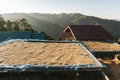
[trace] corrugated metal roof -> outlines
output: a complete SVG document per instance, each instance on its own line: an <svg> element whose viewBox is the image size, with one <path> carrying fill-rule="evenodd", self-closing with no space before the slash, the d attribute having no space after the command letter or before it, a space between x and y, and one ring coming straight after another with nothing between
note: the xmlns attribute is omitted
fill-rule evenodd
<svg viewBox="0 0 120 80"><path fill-rule="evenodd" d="M0 31L0 42L5 40L14 39L39 39L44 40L44 34L40 33L34 33L27 31Z"/></svg>
<svg viewBox="0 0 120 80"><path fill-rule="evenodd" d="M67 27L71 28L71 29L73 33L76 38L76 40L100 40L113 39L112 35L105 30L101 25L70 25Z"/></svg>

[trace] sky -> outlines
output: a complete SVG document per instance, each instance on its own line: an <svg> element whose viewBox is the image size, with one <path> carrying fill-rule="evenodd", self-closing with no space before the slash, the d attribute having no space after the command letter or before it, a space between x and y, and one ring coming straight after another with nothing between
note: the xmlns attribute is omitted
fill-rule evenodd
<svg viewBox="0 0 120 80"><path fill-rule="evenodd" d="M0 0L0 14L7 13L38 13L36 12L41 13L57 13L55 14L62 13L79 13L84 14L89 16L93 16L109 19L120 19L120 0Z"/></svg>

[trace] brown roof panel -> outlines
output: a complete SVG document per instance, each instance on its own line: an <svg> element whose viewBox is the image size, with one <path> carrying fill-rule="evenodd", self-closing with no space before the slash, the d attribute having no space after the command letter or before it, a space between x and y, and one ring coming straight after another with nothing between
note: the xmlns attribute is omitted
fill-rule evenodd
<svg viewBox="0 0 120 80"><path fill-rule="evenodd" d="M113 39L113 36L112 38L111 34L108 33L102 26L98 25L69 25L69 26L73 32L77 40L100 40Z"/></svg>

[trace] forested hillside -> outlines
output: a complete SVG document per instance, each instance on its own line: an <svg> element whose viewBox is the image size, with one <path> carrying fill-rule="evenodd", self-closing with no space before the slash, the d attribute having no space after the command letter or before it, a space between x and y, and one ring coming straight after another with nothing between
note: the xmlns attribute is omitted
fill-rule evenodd
<svg viewBox="0 0 120 80"><path fill-rule="evenodd" d="M5 21L3 17L1 15L0 17L0 31L29 31L36 32L36 31L32 29L31 25L27 22L27 20L23 18L23 19L13 21L7 20Z"/></svg>
<svg viewBox="0 0 120 80"><path fill-rule="evenodd" d="M118 21L113 20L103 19L96 17L92 16L88 16L78 13L72 13L68 14L64 13L60 14L48 14L32 13L12 13L10 14L2 14L2 16L3 16L5 20L12 20L12 21L24 18L27 19L29 24L31 24L32 28L39 32L44 32L48 34L48 35L54 37L52 38L56 38L63 30L67 25L72 25L70 24L79 25L101 25L109 32L115 37L119 38L120 36L120 22Z"/></svg>

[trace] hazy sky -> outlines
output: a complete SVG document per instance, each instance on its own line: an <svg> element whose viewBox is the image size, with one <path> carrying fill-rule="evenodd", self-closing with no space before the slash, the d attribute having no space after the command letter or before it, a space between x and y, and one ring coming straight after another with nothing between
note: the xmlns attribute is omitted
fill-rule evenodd
<svg viewBox="0 0 120 80"><path fill-rule="evenodd" d="M45 13L81 13L87 15L100 17L104 18L115 19L120 19L120 0L0 0L0 13L23 13L21 12L28 13L34 12Z"/></svg>

